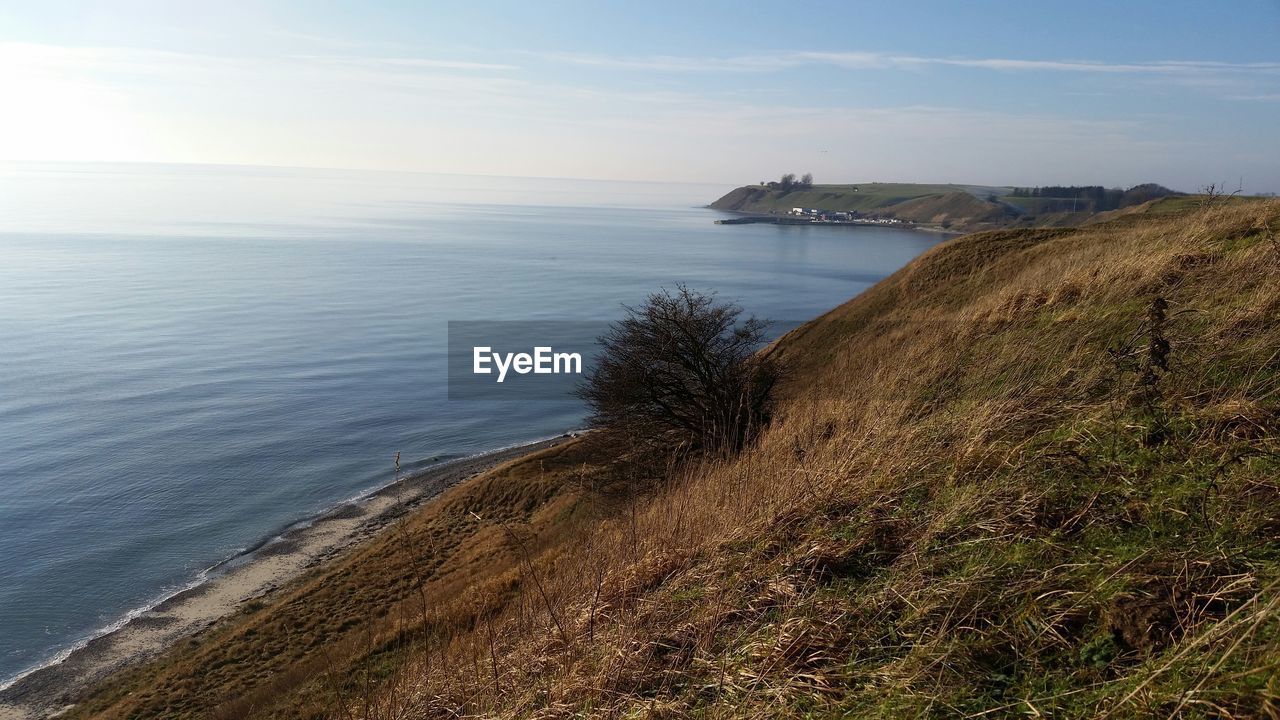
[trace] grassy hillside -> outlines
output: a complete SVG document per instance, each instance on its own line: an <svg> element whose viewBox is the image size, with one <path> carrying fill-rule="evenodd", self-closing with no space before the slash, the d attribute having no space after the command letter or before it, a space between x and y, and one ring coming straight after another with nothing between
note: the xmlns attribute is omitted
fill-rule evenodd
<svg viewBox="0 0 1280 720"><path fill-rule="evenodd" d="M807 189L784 191L763 186L748 186L737 188L711 204L711 208L740 212L766 214L787 212L796 207L806 207L834 211L852 211L880 217L895 218L917 223L967 229L994 227L1017 215L1016 209L1004 203L988 199L1004 192L1005 188L982 188L973 186L889 183L866 183L850 185L816 185Z"/></svg>
<svg viewBox="0 0 1280 720"><path fill-rule="evenodd" d="M964 186L952 185L891 183L815 185L808 189L788 191L772 190L763 186L746 186L737 188L711 204L712 208L750 212L787 211L794 207L812 207L826 210L870 212L909 200L925 197L966 191Z"/></svg>
<svg viewBox="0 0 1280 720"><path fill-rule="evenodd" d="M73 717L196 717L221 702L213 717L413 718L475 716L528 717L1274 717L1280 714L1280 284L1280 202L1182 203L1159 212L1131 212L1088 227L991 231L946 241L857 298L787 335L771 349L794 369L777 420L757 446L736 459L673 470L664 489L642 499L596 494L592 483L616 469L578 442L461 485L396 534L104 691Z"/></svg>
<svg viewBox="0 0 1280 720"><path fill-rule="evenodd" d="M993 226L1007 222L1015 216L1010 209L998 203L982 199L966 192L950 192L942 194L926 196L897 203L884 212L888 216L919 223L952 227L970 227Z"/></svg>
<svg viewBox="0 0 1280 720"><path fill-rule="evenodd" d="M988 200L1006 188L983 188L958 184L927 184L871 182L858 184L817 184L804 190L783 191L761 186L738 187L711 204L710 208L735 211L739 213L784 214L794 208L816 208L822 210L850 211L881 218L895 218L921 224L940 225L956 229L974 229L995 227L1015 216L1016 210L1003 202Z"/></svg>
<svg viewBox="0 0 1280 720"><path fill-rule="evenodd" d="M709 208L754 214L784 214L797 206L832 211L853 211L874 217L895 218L908 222L966 232L1015 227L1065 227L1100 222L1118 215L1145 211L1150 205L1159 204L1176 207L1183 202L1200 202L1199 197L1182 195L1155 185L1136 186L1129 195L1152 187L1159 190L1136 195L1131 203L1117 210L1096 212L1092 201L1083 199L1013 196L1007 187L886 183L821 185L787 191L762 185L739 187L713 202ZM1165 193L1166 197L1142 203L1143 197L1154 197L1153 192Z"/></svg>
<svg viewBox="0 0 1280 720"><path fill-rule="evenodd" d="M252 601L236 616L145 666L115 677L63 718L163 718L328 717L334 706L334 692L352 693L399 665L406 650L422 638L468 626L478 608L502 605L513 597L520 585L523 552L539 553L545 544L562 542L577 527L583 486L578 480L592 476L592 461L577 443L570 442L512 462L458 486L369 545L315 572L267 601ZM511 538L519 538L524 547L517 552Z"/></svg>

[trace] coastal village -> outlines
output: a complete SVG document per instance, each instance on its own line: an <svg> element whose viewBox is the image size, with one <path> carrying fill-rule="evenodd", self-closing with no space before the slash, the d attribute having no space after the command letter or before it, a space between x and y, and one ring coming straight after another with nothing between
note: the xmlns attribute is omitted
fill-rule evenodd
<svg viewBox="0 0 1280 720"><path fill-rule="evenodd" d="M768 224L806 225L812 224L829 225L887 225L905 227L911 227L916 225L899 219L867 215L856 211L833 211L816 208L793 207L785 215L772 210L770 213L715 220L716 224L729 225L763 223Z"/></svg>
<svg viewBox="0 0 1280 720"><path fill-rule="evenodd" d="M857 222L861 224L907 224L896 218L888 218L869 216L853 211L830 211L814 208L793 207L788 213L789 216L806 219L811 222L826 223L838 223Z"/></svg>

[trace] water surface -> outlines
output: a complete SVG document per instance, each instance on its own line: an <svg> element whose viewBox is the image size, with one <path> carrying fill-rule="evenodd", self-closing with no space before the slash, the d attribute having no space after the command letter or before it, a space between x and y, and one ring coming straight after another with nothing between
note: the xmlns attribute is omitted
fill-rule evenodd
<svg viewBox="0 0 1280 720"><path fill-rule="evenodd" d="M718 292L762 317L804 320L848 299L936 242L934 235L884 228L835 228L712 224L721 213L699 208L726 188L706 186L184 166L44 165L0 169L0 681L14 676L200 577L203 570L303 518L390 481L396 451L410 467L558 434L581 424L582 410L575 404L447 401L444 338L448 320L609 320L656 288L681 282Z"/></svg>

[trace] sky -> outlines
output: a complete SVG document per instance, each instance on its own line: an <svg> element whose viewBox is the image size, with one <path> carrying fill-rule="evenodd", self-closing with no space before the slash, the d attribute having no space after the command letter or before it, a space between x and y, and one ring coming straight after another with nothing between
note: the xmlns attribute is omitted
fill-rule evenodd
<svg viewBox="0 0 1280 720"><path fill-rule="evenodd" d="M0 0L0 162L158 162L367 169L493 175L745 184L791 172L810 172L821 182L949 182L1000 185L1089 184L1124 186L1151 181L1190 191L1214 182L1251 192L1280 192L1280 0L1229 2L943 2L563 1L483 2L272 0L244 2Z"/></svg>

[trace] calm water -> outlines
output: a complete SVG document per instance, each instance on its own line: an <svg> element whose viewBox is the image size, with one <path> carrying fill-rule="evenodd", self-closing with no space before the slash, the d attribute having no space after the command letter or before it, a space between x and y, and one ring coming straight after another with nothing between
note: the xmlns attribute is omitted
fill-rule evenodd
<svg viewBox="0 0 1280 720"><path fill-rule="evenodd" d="M96 166L13 166L0 170L0 683L200 577L203 570L297 521L390 481L397 450L411 467L552 435L579 426L578 406L447 401L444 367L446 321L488 319L609 319L659 286L681 282L722 293L758 315L787 320L807 319L853 296L936 242L938 237L898 230L713 225L718 213L694 207L715 198L724 187L231 168Z"/></svg>

